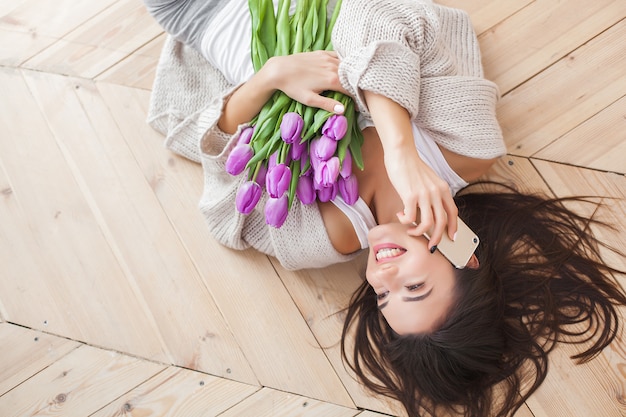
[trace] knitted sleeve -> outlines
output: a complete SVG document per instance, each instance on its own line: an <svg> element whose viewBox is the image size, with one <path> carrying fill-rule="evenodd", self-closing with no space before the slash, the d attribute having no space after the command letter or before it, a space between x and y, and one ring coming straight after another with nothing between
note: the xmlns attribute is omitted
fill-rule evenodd
<svg viewBox="0 0 626 417"><path fill-rule="evenodd" d="M463 11L434 4L428 0L344 0L340 14L333 31L333 45L342 59L339 69L339 75L343 86L351 93L364 117L370 118L362 93L363 89L374 92L396 101L408 111L414 123L427 130L438 144L455 153L475 158L487 159L498 157L506 153L503 137L496 116L496 104L499 97L497 86L484 78L477 39L468 15Z"/></svg>
<svg viewBox="0 0 626 417"><path fill-rule="evenodd" d="M408 0L344 0L333 32L332 43L341 58L339 73L341 82L354 98L359 109L364 115L368 116L367 108L361 91L366 90L387 96L403 106L414 119L419 110L419 96L421 80L421 61L431 47L435 30L432 25L437 21L430 5Z"/></svg>
<svg viewBox="0 0 626 417"><path fill-rule="evenodd" d="M149 107L147 121L155 129L165 135L165 147L193 161L200 162L199 142L204 132L199 124L206 125L207 121L200 122L201 118L216 118L221 114L222 98L233 86L228 83L220 72L209 64L201 55L192 48L168 36L163 47L157 67Z"/></svg>

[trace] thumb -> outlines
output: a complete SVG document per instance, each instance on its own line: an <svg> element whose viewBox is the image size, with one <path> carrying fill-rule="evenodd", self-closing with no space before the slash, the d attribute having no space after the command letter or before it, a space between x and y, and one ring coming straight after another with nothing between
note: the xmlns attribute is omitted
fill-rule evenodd
<svg viewBox="0 0 626 417"><path fill-rule="evenodd" d="M316 107L327 111L331 113L338 114L344 114L345 109L342 103L336 100L316 94L310 97L309 103L304 103L312 107Z"/></svg>
<svg viewBox="0 0 626 417"><path fill-rule="evenodd" d="M411 206L405 206L404 211L397 213L397 216L400 222L404 224L408 224L416 221L416 208L411 208Z"/></svg>

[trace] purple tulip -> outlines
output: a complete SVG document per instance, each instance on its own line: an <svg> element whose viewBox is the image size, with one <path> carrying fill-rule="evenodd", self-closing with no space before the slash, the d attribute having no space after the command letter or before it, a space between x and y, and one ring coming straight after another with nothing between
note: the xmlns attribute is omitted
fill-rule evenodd
<svg viewBox="0 0 626 417"><path fill-rule="evenodd" d="M300 162L301 169L305 167L309 161L309 152L305 152L301 155ZM300 175L307 175L312 172L312 167L313 159L311 159L310 163L307 168L304 172L301 171Z"/></svg>
<svg viewBox="0 0 626 417"><path fill-rule="evenodd" d="M285 192L289 188L291 179L291 172L288 166L284 164L277 164L277 165L269 169L266 176L266 188L269 194L273 198L277 198L282 196Z"/></svg>
<svg viewBox="0 0 626 417"><path fill-rule="evenodd" d="M358 184L357 179L354 175L350 175L350 176L346 178L340 177L338 181L338 187L342 197L348 205L353 205L357 201L359 197L358 190Z"/></svg>
<svg viewBox="0 0 626 417"><path fill-rule="evenodd" d="M319 159L315 154L311 153L309 155L310 160L310 164L312 168L314 171L317 170L321 163L322 162L324 162L324 160ZM302 164L305 162L301 161L301 165Z"/></svg>
<svg viewBox="0 0 626 417"><path fill-rule="evenodd" d="M301 142L302 141L298 140L292 143L290 149L290 155L293 160L300 160L303 154L306 153L307 149L307 143L305 142L301 143Z"/></svg>
<svg viewBox="0 0 626 417"><path fill-rule="evenodd" d="M287 217L288 211L288 197L285 193L281 197L277 198L269 198L266 203L264 211L265 213L266 224L278 228L282 226L285 221Z"/></svg>
<svg viewBox="0 0 626 417"><path fill-rule="evenodd" d="M296 195L300 201L304 204L310 204L314 202L316 198L316 194L313 183L313 179L308 175L304 175L299 177L298 182L296 189Z"/></svg>
<svg viewBox="0 0 626 417"><path fill-rule="evenodd" d="M345 135L347 131L348 124L346 116L336 114L329 117L322 128L322 134L336 141L342 139Z"/></svg>
<svg viewBox="0 0 626 417"><path fill-rule="evenodd" d="M348 178L352 173L352 158L349 149L348 150L347 148L345 157L341 165L340 173L341 177L346 178Z"/></svg>
<svg viewBox="0 0 626 417"><path fill-rule="evenodd" d="M254 127L247 127L241 131L240 135L237 142L238 145L245 144L249 144L253 135L254 131Z"/></svg>
<svg viewBox="0 0 626 417"><path fill-rule="evenodd" d="M327 160L333 156L337 148L337 142L331 138L324 135L320 137L312 140L310 146L310 154L316 157L321 160Z"/></svg>
<svg viewBox="0 0 626 417"><path fill-rule="evenodd" d="M320 202L326 202L334 200L338 192L338 188L337 183L333 183L331 186L327 187L323 187L317 190L317 196Z"/></svg>
<svg viewBox="0 0 626 417"><path fill-rule="evenodd" d="M267 167L263 162L259 167L255 180L258 184L265 184L266 180L266 176L268 171Z"/></svg>
<svg viewBox="0 0 626 417"><path fill-rule="evenodd" d="M253 181L245 181L240 187L237 192L235 203L238 211L243 214L248 214L253 211L259 200L261 196L262 192L261 186L257 183Z"/></svg>
<svg viewBox="0 0 626 417"><path fill-rule="evenodd" d="M326 161L321 161L318 166L314 172L314 182L322 187L327 187L336 182L337 178L339 174L339 160L337 157L333 157Z"/></svg>
<svg viewBox="0 0 626 417"><path fill-rule="evenodd" d="M296 112L287 112L283 117L281 121L280 127L281 137L283 141L290 144L301 139L301 134L304 124L302 117Z"/></svg>
<svg viewBox="0 0 626 417"><path fill-rule="evenodd" d="M245 169L246 165L253 155L253 150L251 146L247 144L243 144L239 145L236 145L230 153L225 164L225 168L228 173L232 175L239 175Z"/></svg>

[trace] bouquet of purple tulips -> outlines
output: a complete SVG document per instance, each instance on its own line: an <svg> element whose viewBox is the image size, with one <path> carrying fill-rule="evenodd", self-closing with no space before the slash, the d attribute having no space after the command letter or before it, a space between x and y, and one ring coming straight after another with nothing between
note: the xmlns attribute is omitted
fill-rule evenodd
<svg viewBox="0 0 626 417"><path fill-rule="evenodd" d="M353 164L362 169L361 146L364 140L356 122L357 115L351 98L341 93L329 91L323 93L344 104L344 115L333 114L327 111L306 106L277 91L259 113L242 132L226 163L226 171L233 175L248 174L248 180L241 185L236 197L236 208L240 213L249 214L256 207L265 189L269 196L264 208L266 223L274 227L282 227L295 197L304 204L313 204L316 200L324 202L334 200L339 193L347 204L353 205L358 199L358 187L356 178L352 172ZM252 60L255 71L259 70L269 57L324 49L331 50L330 35L342 1L338 0L327 26L327 0L298 0L294 17L289 16L290 0L280 0L276 16L272 0L248 0L252 21Z"/></svg>

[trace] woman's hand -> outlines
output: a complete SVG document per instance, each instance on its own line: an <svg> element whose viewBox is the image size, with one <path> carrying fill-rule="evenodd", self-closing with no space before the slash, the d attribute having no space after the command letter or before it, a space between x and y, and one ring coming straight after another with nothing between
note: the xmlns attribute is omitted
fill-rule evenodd
<svg viewBox="0 0 626 417"><path fill-rule="evenodd" d="M339 101L319 95L324 91L331 90L346 93L339 81L338 72L339 60L335 51L316 51L290 55L271 57L262 68L232 94L224 107L223 113L218 123L219 128L226 133L234 133L238 126L251 120L261 109L276 90L280 90L293 99L311 107L321 108L330 112L341 114L345 110Z"/></svg>
<svg viewBox="0 0 626 417"><path fill-rule="evenodd" d="M416 223L416 228L408 233L417 236L428 233L430 237L430 246L437 246L447 226L448 236L453 240L457 229L457 219L458 211L451 194L449 185L444 181L427 165L420 159L414 144L413 133L409 114L401 105L386 97L364 90L364 97L383 147L385 167L389 178L400 198L404 208L402 213L398 213L398 218L401 223L407 224ZM417 208L420 212L419 220L417 216Z"/></svg>
<svg viewBox="0 0 626 417"><path fill-rule="evenodd" d="M407 233L416 236L420 236L427 232L430 237L430 247L438 245L447 226L449 236L452 240L457 227L457 217L458 211L451 194L449 185L443 180L427 165L420 159L411 140L410 147L406 149L396 148L389 149L385 152L384 161L389 179L402 200L404 211L398 214L398 218L401 223L407 224L416 223L417 227ZM417 215L417 207L419 207L419 219Z"/></svg>
<svg viewBox="0 0 626 417"><path fill-rule="evenodd" d="M348 94L341 84L338 75L339 59L335 51L315 51L284 56L278 56L270 58L264 67L258 72L265 72L271 85L283 92L293 99L311 107L320 108L332 112L341 114L344 110L340 102L320 95L323 91L331 90Z"/></svg>

